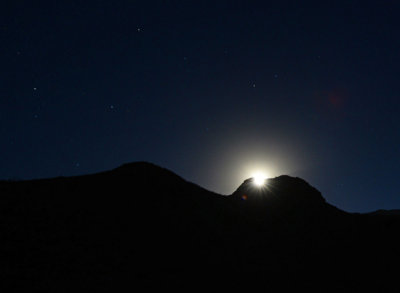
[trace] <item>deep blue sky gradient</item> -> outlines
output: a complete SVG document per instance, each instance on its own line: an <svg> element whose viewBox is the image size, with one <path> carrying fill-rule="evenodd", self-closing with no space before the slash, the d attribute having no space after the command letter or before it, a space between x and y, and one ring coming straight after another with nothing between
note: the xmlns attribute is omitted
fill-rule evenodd
<svg viewBox="0 0 400 293"><path fill-rule="evenodd" d="M145 160L161 165L194 182L216 192L230 194L250 175L249 166L264 165L273 176L284 174L301 177L320 190L329 202L345 210L362 212L380 209L400 208L399 180L400 168L400 103L399 99L400 37L399 3L394 1L75 1L6 1L0 5L0 179L25 179L86 174L114 168L125 162Z"/></svg>

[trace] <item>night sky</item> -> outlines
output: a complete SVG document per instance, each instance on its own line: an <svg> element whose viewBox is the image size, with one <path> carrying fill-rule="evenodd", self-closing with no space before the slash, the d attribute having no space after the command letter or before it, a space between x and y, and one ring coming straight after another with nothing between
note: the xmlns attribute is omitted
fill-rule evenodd
<svg viewBox="0 0 400 293"><path fill-rule="evenodd" d="M400 4L396 1L189 1L6 1L0 6L0 178L13 180L78 175L108 170L132 161L149 161L171 170L186 179L218 193L230 194L247 178L259 170L271 177L286 174L303 178L323 193L327 201L346 211L356 212L400 208L400 102L399 98L400 56Z"/></svg>

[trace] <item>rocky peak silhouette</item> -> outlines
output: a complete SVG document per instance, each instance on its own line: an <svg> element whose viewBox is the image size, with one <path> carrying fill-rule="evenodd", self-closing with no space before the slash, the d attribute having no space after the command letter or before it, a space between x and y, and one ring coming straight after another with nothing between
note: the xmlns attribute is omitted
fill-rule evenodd
<svg viewBox="0 0 400 293"><path fill-rule="evenodd" d="M319 191L300 178L291 177L286 175L283 175L278 177L266 179L264 184L261 186L257 186L254 182L254 178L250 178L245 180L231 196L232 199L236 201L242 201L247 205L258 205L264 208L273 207L300 208L315 209L325 206L326 202Z"/></svg>

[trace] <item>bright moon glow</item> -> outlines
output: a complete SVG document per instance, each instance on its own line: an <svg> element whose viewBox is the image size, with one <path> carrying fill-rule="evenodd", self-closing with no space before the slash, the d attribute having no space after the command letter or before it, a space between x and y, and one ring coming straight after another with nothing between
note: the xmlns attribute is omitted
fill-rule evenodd
<svg viewBox="0 0 400 293"><path fill-rule="evenodd" d="M260 187L264 185L265 181L267 176L264 174L261 173L257 173L253 175L253 181L256 186Z"/></svg>

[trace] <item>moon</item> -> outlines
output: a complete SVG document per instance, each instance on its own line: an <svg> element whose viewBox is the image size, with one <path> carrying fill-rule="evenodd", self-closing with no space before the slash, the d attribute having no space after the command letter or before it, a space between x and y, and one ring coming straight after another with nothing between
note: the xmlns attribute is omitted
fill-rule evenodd
<svg viewBox="0 0 400 293"><path fill-rule="evenodd" d="M258 187L262 187L265 183L267 177L266 174L258 172L258 173L253 174L253 183Z"/></svg>

